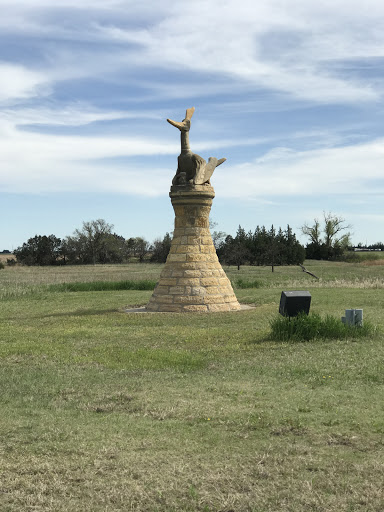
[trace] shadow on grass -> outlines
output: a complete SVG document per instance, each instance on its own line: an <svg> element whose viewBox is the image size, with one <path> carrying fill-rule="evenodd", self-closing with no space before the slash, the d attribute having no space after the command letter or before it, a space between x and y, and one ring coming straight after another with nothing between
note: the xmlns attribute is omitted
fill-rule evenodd
<svg viewBox="0 0 384 512"><path fill-rule="evenodd" d="M96 309L84 309L73 311L53 313L44 315L38 315L39 318L71 317L82 316L96 316L105 315L111 313L120 313L119 309L115 308L101 309Z"/></svg>

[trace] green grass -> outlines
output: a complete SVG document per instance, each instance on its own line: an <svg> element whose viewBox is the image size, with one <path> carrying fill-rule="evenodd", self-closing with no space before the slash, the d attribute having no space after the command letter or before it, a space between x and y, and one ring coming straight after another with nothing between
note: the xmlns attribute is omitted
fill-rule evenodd
<svg viewBox="0 0 384 512"><path fill-rule="evenodd" d="M230 313L200 314L154 314L126 313L126 308L146 304L152 290L125 289L77 291L69 293L49 285L68 283L156 280L162 267L147 265L54 269L5 268L1 271L0 356L0 510L79 511L168 511L341 512L381 512L383 500L384 416L381 397L384 391L384 335L384 299L382 267L339 263L306 262L304 266L322 278L320 284L296 268L246 268L228 270L231 280L260 281L263 287L235 288L240 302L256 305L253 309ZM373 329L363 337L332 335L334 328L329 325L322 337L302 343L287 343L271 333L271 321L276 318L282 289L308 289L312 294L311 316L340 319L346 308L364 308L364 322Z"/></svg>

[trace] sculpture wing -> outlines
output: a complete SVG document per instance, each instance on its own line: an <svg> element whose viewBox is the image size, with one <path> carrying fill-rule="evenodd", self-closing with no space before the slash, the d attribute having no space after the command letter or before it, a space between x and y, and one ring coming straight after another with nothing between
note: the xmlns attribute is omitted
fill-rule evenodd
<svg viewBox="0 0 384 512"><path fill-rule="evenodd" d="M192 160L195 168L195 172L193 180L194 185L195 184L200 184L204 183L204 178L206 165L206 161L200 156L196 154L192 154Z"/></svg>
<svg viewBox="0 0 384 512"><path fill-rule="evenodd" d="M194 183L198 185L206 183L211 177L216 167L222 164L226 159L224 158L217 160L217 158L211 157L208 160L208 162L202 170L198 177L196 173L196 177Z"/></svg>

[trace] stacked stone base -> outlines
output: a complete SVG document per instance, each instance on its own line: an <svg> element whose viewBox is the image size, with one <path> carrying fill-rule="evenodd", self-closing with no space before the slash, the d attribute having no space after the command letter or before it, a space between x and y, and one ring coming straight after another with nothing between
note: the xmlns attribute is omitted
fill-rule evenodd
<svg viewBox="0 0 384 512"><path fill-rule="evenodd" d="M239 310L240 306L233 291L231 284L219 262L209 229L209 212L214 194L212 187L204 188L195 185L191 191L180 190L177 194L171 192L172 203L176 213L174 234L169 255L159 281L149 302L146 307L147 311L157 312L217 312Z"/></svg>

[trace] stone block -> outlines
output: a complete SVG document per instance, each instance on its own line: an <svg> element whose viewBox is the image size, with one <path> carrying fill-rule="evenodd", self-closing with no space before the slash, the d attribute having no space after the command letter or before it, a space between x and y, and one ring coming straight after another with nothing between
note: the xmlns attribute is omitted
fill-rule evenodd
<svg viewBox="0 0 384 512"><path fill-rule="evenodd" d="M190 245L196 245L200 246L201 244L201 238L199 234L195 234L197 235L189 235L187 238L188 241L186 242Z"/></svg>
<svg viewBox="0 0 384 512"><path fill-rule="evenodd" d="M205 286L206 291L207 295L218 295L218 294L222 295L222 292L220 288L219 288L216 283L216 286Z"/></svg>
<svg viewBox="0 0 384 512"><path fill-rule="evenodd" d="M173 240L177 239L180 235L181 236L185 234L184 232L184 229L182 228L175 228L173 232Z"/></svg>
<svg viewBox="0 0 384 512"><path fill-rule="evenodd" d="M207 255L198 253L194 254L193 253L191 254L186 254L186 261L189 262L195 262L206 261L207 256L209 259L210 255Z"/></svg>
<svg viewBox="0 0 384 512"><path fill-rule="evenodd" d="M177 285L192 286L199 286L200 284L200 279L198 278L180 278L179 277Z"/></svg>
<svg viewBox="0 0 384 512"><path fill-rule="evenodd" d="M167 260L167 262L185 262L186 260L186 254L169 254Z"/></svg>
<svg viewBox="0 0 384 512"><path fill-rule="evenodd" d="M216 278L212 277L204 277L202 278L201 278L200 282L202 286L208 286L206 287L213 286L217 287L218 283L218 281Z"/></svg>
<svg viewBox="0 0 384 512"><path fill-rule="evenodd" d="M158 284L155 289L154 292L155 295L159 295L168 294L169 292L169 287L167 286L163 286L160 284Z"/></svg>
<svg viewBox="0 0 384 512"><path fill-rule="evenodd" d="M184 277L193 278L200 277L201 275L201 271L199 270L185 270L183 274Z"/></svg>
<svg viewBox="0 0 384 512"><path fill-rule="evenodd" d="M173 278L162 278L160 281L161 286L174 286L178 284L177 282L177 278L175 277Z"/></svg>
<svg viewBox="0 0 384 512"><path fill-rule="evenodd" d="M200 268L201 277L207 278L212 277L216 277L214 273L215 272L211 270L213 269L202 268L201 270Z"/></svg>
<svg viewBox="0 0 384 512"><path fill-rule="evenodd" d="M172 275L172 269L166 267L165 266L160 275L160 279L165 278L171 277Z"/></svg>
<svg viewBox="0 0 384 512"><path fill-rule="evenodd" d="M196 296L200 296L202 297L206 295L207 293L206 288L204 287L198 286L194 286L196 287L191 287L191 295Z"/></svg>
<svg viewBox="0 0 384 512"><path fill-rule="evenodd" d="M225 303L225 301L222 295L220 294L216 294L218 295L206 295L204 298L204 303L207 304L218 304Z"/></svg>
<svg viewBox="0 0 384 512"><path fill-rule="evenodd" d="M166 304L161 306L161 311L164 312L181 312L182 310L179 304Z"/></svg>
<svg viewBox="0 0 384 512"><path fill-rule="evenodd" d="M177 249L177 252L181 253L192 254L196 253L200 253L200 246L198 245L179 245Z"/></svg>
<svg viewBox="0 0 384 512"><path fill-rule="evenodd" d="M183 269L179 268L174 268L172 271L172 277L179 278L177 277L182 277L184 276L184 272Z"/></svg>
<svg viewBox="0 0 384 512"><path fill-rule="evenodd" d="M180 268L182 268L184 270L195 270L196 268L196 263L194 262L184 262Z"/></svg>
<svg viewBox="0 0 384 512"><path fill-rule="evenodd" d="M211 312L221 312L230 311L230 307L229 305L224 303L225 304L209 304L208 306L208 310Z"/></svg>
<svg viewBox="0 0 384 512"><path fill-rule="evenodd" d="M175 295L174 298L174 303L177 304L201 304L201 299L199 296L185 295Z"/></svg>
<svg viewBox="0 0 384 512"><path fill-rule="evenodd" d="M176 218L183 218L185 215L185 207L182 205L173 205L174 210Z"/></svg>
<svg viewBox="0 0 384 512"><path fill-rule="evenodd" d="M195 262L194 265L196 266L196 270L199 270L201 272L205 270L206 270L206 262L204 261L198 261L200 262Z"/></svg>
<svg viewBox="0 0 384 512"><path fill-rule="evenodd" d="M200 237L201 243L203 245L209 245L213 244L212 238L211 236L207 236L205 235Z"/></svg>
<svg viewBox="0 0 384 512"><path fill-rule="evenodd" d="M186 305L183 307L183 311L188 312L197 312L204 313L208 311L208 307L205 305Z"/></svg>
<svg viewBox="0 0 384 512"><path fill-rule="evenodd" d="M214 264L218 262L218 259L215 251L214 253L212 253L204 255L207 262L208 263L214 263ZM215 265L214 265L209 268L215 268Z"/></svg>
<svg viewBox="0 0 384 512"><path fill-rule="evenodd" d="M169 287L169 294L174 295L181 295L185 293L185 289L184 286L172 286L174 287Z"/></svg>
<svg viewBox="0 0 384 512"><path fill-rule="evenodd" d="M206 254L211 254L216 253L216 251L213 245L201 245L200 248L200 252Z"/></svg>
<svg viewBox="0 0 384 512"><path fill-rule="evenodd" d="M208 228L209 226L209 221L207 218L203 217L197 217L193 219L193 223L191 223L191 226L201 227L204 228Z"/></svg>
<svg viewBox="0 0 384 512"><path fill-rule="evenodd" d="M159 303L173 303L173 296L167 295L157 295L156 298L156 302Z"/></svg>
<svg viewBox="0 0 384 512"><path fill-rule="evenodd" d="M185 232L184 234L189 236L192 235L201 235L201 229L197 227L187 227L185 228Z"/></svg>

